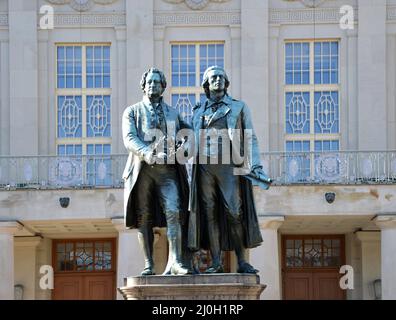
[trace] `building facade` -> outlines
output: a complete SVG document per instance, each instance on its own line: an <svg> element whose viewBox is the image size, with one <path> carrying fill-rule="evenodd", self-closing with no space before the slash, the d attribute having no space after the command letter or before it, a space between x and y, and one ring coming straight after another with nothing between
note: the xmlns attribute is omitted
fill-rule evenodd
<svg viewBox="0 0 396 320"><path fill-rule="evenodd" d="M393 271L396 257L396 0L84 0L0 0L0 299L121 299L115 288L123 285L123 277L139 274L143 267L143 258L138 244L136 231L126 231L123 225L123 182L121 176L127 158L121 135L121 116L124 109L143 98L139 83L143 72L152 65L165 71L168 81L165 97L188 121L191 117L192 106L202 99L201 78L206 67L215 64L225 66L231 82L229 92L235 98L244 100L251 110L265 169L276 182L269 191L254 190L264 244L250 251L250 262L260 270L261 282L267 285L261 299L396 299L396 276ZM167 254L165 230L157 229L155 244L155 257L158 274L165 268ZM226 253L226 263L229 271L235 271L235 256ZM54 274L54 289L47 278L52 267Z"/></svg>

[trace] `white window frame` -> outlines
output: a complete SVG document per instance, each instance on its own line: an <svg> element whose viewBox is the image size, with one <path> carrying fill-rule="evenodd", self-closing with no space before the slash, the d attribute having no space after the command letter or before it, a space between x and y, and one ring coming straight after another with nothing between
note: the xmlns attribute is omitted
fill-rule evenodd
<svg viewBox="0 0 396 320"><path fill-rule="evenodd" d="M86 55L86 48L90 46L109 46L111 52L111 43L105 42L104 43L97 42L93 43L56 43L55 46L55 85L56 127L56 153L58 153L58 145L75 145L79 144L82 145L82 155L87 155L87 145L90 144L110 144L111 146L112 140L111 134L113 127L110 128L110 137L87 137L87 119L86 115L87 111L87 96L94 96L98 95L109 96L111 101L112 90L111 88L112 80L110 77L110 88L87 88L86 79L87 74L86 71L87 62ZM82 102L82 138L58 138L58 96L81 96ZM81 47L82 71L82 88L58 88L57 80L58 78L58 47L62 46L75 47Z"/></svg>
<svg viewBox="0 0 396 320"><path fill-rule="evenodd" d="M284 117L283 121L284 131L284 147L286 150L286 142L291 141L310 141L310 152L315 152L315 141L339 140L339 148L341 151L341 131L336 134L321 134L315 133L315 92L329 91L330 92L334 91L338 92L338 98L339 118L341 118L341 90L340 81L341 77L340 62L340 39L328 38L324 39L302 39L284 40L284 65L286 62L286 44L291 43L309 43L310 57L309 55L310 67L310 80L309 84L291 85L286 85L286 69L283 74L283 83L284 87L283 94L283 101ZM286 131L286 93L294 93L297 92L309 92L310 96L310 134L288 134ZM338 42L338 84L315 84L315 56L314 45L318 42ZM341 125L341 119L339 119L339 130L341 130L340 123Z"/></svg>
<svg viewBox="0 0 396 320"><path fill-rule="evenodd" d="M169 63L170 77L169 84L170 90L169 97L169 101L172 101L172 94L194 94L196 103L200 101L200 95L205 93L201 85L200 72L200 45L220 44L224 45L224 56L223 58L225 67L226 63L226 55L225 53L226 45L225 41L171 41L169 47L169 58L170 56ZM173 87L172 84L172 45L195 45L195 50L196 54L195 57L195 66L196 86L192 87Z"/></svg>

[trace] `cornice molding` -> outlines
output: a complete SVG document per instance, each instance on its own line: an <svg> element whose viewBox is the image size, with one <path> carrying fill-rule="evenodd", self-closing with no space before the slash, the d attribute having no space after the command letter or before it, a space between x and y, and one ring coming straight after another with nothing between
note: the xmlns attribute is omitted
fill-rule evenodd
<svg viewBox="0 0 396 320"><path fill-rule="evenodd" d="M126 25L126 14L121 12L117 13L86 13L82 14L72 13L61 13L55 14L54 19L54 23L55 27L67 26L68 27L80 27L82 26L87 27L91 26L96 27L109 27L122 26Z"/></svg>
<svg viewBox="0 0 396 320"><path fill-rule="evenodd" d="M221 3L229 1L230 0L162 0L165 2L173 4L179 4L184 2L190 9L195 10L201 10L205 8L210 2Z"/></svg>
<svg viewBox="0 0 396 320"><path fill-rule="evenodd" d="M90 10L94 4L94 3L102 5L106 5L114 3L115 2L119 0L45 0L51 4L56 5L60 5L69 4L74 10L79 11L81 12Z"/></svg>
<svg viewBox="0 0 396 320"><path fill-rule="evenodd" d="M160 26L163 25L167 26L168 25L237 25L241 23L241 16L239 11L219 12L181 12L161 12L159 11L154 13L154 25Z"/></svg>
<svg viewBox="0 0 396 320"><path fill-rule="evenodd" d="M338 7L337 8L301 9L269 9L269 22L272 24L296 24L319 23L339 23L342 16ZM355 21L357 21L357 10L355 7Z"/></svg>
<svg viewBox="0 0 396 320"><path fill-rule="evenodd" d="M284 0L282 1L289 2L299 2L305 6L305 7L312 8L316 8L318 7L326 1L327 0Z"/></svg>

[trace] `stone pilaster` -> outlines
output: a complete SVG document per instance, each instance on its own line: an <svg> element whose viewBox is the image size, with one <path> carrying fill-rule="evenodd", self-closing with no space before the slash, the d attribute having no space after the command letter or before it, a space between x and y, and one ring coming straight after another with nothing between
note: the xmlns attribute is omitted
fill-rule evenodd
<svg viewBox="0 0 396 320"><path fill-rule="evenodd" d="M382 300L396 300L396 275L395 271L396 261L396 214L393 215L380 215L375 218L375 222L377 226L381 229L381 269L382 291Z"/></svg>
<svg viewBox="0 0 396 320"><path fill-rule="evenodd" d="M140 78L144 71L145 71L154 64L154 45L153 8L154 10L153 0L148 0L144 1L138 0L128 0L126 3L126 40L127 66L126 70L127 74L127 82L128 86L127 95L127 103L130 104L135 103L142 99L142 92L140 88Z"/></svg>
<svg viewBox="0 0 396 320"><path fill-rule="evenodd" d="M9 68L9 44L8 40L6 41L1 41L0 44L0 126L1 124L0 133L0 155L10 155L10 111L9 104L10 106L9 93Z"/></svg>
<svg viewBox="0 0 396 320"><path fill-rule="evenodd" d="M38 280L39 270L37 270L37 248L41 241L41 237L37 236L31 237L16 237L14 241L15 251L15 285L23 285L23 300L36 300L36 287Z"/></svg>
<svg viewBox="0 0 396 320"><path fill-rule="evenodd" d="M15 221L11 221L7 222L0 222L0 300L14 300L14 235L17 231L22 229L22 225Z"/></svg>
<svg viewBox="0 0 396 320"><path fill-rule="evenodd" d="M284 217L280 216L274 217L259 217L260 226L263 242L261 246L250 250L250 261L253 266L260 271L261 282L267 286L265 291L261 294L261 299L266 300L281 300L281 289L280 268L279 251L278 230L284 221Z"/></svg>
<svg viewBox="0 0 396 320"><path fill-rule="evenodd" d="M38 64L37 4L37 1L28 0L16 0L8 2L9 14L9 56L10 80L9 84L10 92L10 154L17 156L38 154Z"/></svg>
<svg viewBox="0 0 396 320"><path fill-rule="evenodd" d="M114 73L114 82L112 82L116 84L113 89L117 88L117 92L113 96L113 103L112 110L113 120L116 125L116 137L122 137L122 125L121 121L123 112L127 106L127 92L131 89L129 84L127 81L126 64L127 66L126 43L126 27L115 27L116 39L116 50L112 50L117 54L117 58L112 61L117 61L116 70ZM125 148L122 139L118 138L119 139L113 139L114 152L121 153L125 153Z"/></svg>
<svg viewBox="0 0 396 320"><path fill-rule="evenodd" d="M357 64L356 62L358 58L357 49L357 30L348 30L347 35L348 42L347 43L347 69L346 71L348 75L347 85L348 99L348 125L346 134L347 144L347 148L350 150L357 150L359 142L359 125L358 121L359 119L358 96L358 83Z"/></svg>
<svg viewBox="0 0 396 320"><path fill-rule="evenodd" d="M360 0L357 2L359 13L358 38L358 94L358 119L359 127L358 134L359 144L358 146L359 150L387 150L387 136L386 101L387 93L386 72L387 68L386 63L386 36L387 0L381 0L374 1L370 0Z"/></svg>
<svg viewBox="0 0 396 320"><path fill-rule="evenodd" d="M259 141L261 151L269 151L269 115L268 117L269 87L268 45L269 33L269 1L255 0L249 1L241 1L241 95L241 99L246 102L250 109L256 134L260 138Z"/></svg>
<svg viewBox="0 0 396 320"><path fill-rule="evenodd" d="M118 237L117 254L117 288L124 286L124 279L128 277L140 275L140 274L144 267L144 258L138 241L137 230L129 230L125 228L124 221L123 219L113 219L112 222L119 233ZM123 299L120 293L117 292L117 299L121 300Z"/></svg>
<svg viewBox="0 0 396 320"><path fill-rule="evenodd" d="M381 277L381 260L380 255L381 245L380 241L381 237L380 233L375 231L360 231L356 233L357 238L360 240L361 244L362 284L362 296L363 300L375 300L374 281Z"/></svg>

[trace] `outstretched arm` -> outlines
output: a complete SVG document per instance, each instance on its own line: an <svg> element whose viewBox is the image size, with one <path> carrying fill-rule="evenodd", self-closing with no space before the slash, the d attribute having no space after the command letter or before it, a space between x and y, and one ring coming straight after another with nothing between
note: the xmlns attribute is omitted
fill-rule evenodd
<svg viewBox="0 0 396 320"><path fill-rule="evenodd" d="M251 116L250 111L246 105L245 105L242 111L242 123L243 129L251 130L249 135L244 136L250 136L250 143L249 147L252 149L248 153L249 160L248 158L251 173L252 176L266 183L270 184L272 183L272 179L268 177L266 173L264 172L260 157L260 152L257 137L254 130Z"/></svg>

